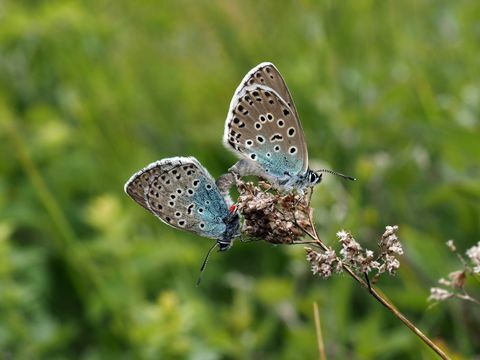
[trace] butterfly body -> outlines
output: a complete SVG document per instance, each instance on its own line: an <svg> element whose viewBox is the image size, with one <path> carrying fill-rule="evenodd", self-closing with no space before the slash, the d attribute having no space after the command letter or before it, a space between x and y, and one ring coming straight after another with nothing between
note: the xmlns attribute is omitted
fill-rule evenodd
<svg viewBox="0 0 480 360"><path fill-rule="evenodd" d="M151 164L133 175L125 185L125 192L140 205L152 213L163 222L170 226L216 240L221 251L227 250L231 246L233 239L237 236L239 227L239 216L235 212L231 212L229 208L230 200L223 197L211 176L203 166L194 157L175 157L161 160Z"/></svg>
<svg viewBox="0 0 480 360"><path fill-rule="evenodd" d="M255 162L245 159L241 159L233 166L228 170L241 176L250 175L261 177L267 180L273 187L287 191L295 189L299 190L301 192L308 187L318 184L322 179L322 174L319 174L309 169L294 176L289 172L287 171L283 174L278 174L278 176L272 176L265 172L265 170ZM232 177L231 184L234 180ZM272 166L275 166L275 161Z"/></svg>
<svg viewBox="0 0 480 360"><path fill-rule="evenodd" d="M308 168L308 153L304 135L293 100L283 79L273 64L269 63L261 63L250 71L244 78L235 92L231 102L225 125L225 130L223 139L226 147L242 159L230 169L241 176L248 175L255 175L264 177L276 188L287 190L296 189L301 192L307 187L315 185L321 181L321 176Z"/></svg>

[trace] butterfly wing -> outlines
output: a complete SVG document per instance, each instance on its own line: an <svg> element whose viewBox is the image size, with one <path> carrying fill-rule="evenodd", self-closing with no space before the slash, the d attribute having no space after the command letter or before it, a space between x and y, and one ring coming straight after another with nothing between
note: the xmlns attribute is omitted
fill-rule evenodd
<svg viewBox="0 0 480 360"><path fill-rule="evenodd" d="M139 204L159 218L163 222L175 228L189 231L213 239L221 239L226 229L224 220L229 214L229 210L212 177L202 165L193 157L174 157L152 163L132 176L125 186L126 193Z"/></svg>
<svg viewBox="0 0 480 360"><path fill-rule="evenodd" d="M246 86L232 101L226 122L224 137L224 141L227 147L243 158L256 162L265 171L265 177L278 180L297 175L306 171L308 167L308 156L303 132L298 118L285 101L275 90L263 85Z"/></svg>
<svg viewBox="0 0 480 360"><path fill-rule="evenodd" d="M284 80L277 68L271 62L263 62L250 70L242 80L235 93L235 95L240 94L245 87L256 85L263 85L269 87L277 92L295 114L298 119L298 116L292 97Z"/></svg>

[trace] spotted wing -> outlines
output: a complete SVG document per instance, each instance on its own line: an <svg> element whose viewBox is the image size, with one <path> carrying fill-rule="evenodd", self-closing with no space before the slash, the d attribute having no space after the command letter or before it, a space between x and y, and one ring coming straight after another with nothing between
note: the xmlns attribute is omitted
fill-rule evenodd
<svg viewBox="0 0 480 360"><path fill-rule="evenodd" d="M226 229L224 220L229 214L229 209L224 199L221 195L212 177L202 165L193 157L176 157L165 159L152 163L132 176L125 186L125 191L130 197L165 223L173 227L192 232L213 239L221 239Z"/></svg>
<svg viewBox="0 0 480 360"><path fill-rule="evenodd" d="M295 114L277 92L270 88L262 85L255 85L244 88L240 94L233 99L226 122L224 140L226 146L240 156L255 162L265 171L266 177L283 178L300 174L308 169L308 156L303 131Z"/></svg>
<svg viewBox="0 0 480 360"><path fill-rule="evenodd" d="M277 92L280 96L287 104L298 119L298 116L292 97L284 80L277 68L271 62L263 62L251 69L242 80L235 93L236 96L241 93L245 87L256 85L263 85L269 87Z"/></svg>

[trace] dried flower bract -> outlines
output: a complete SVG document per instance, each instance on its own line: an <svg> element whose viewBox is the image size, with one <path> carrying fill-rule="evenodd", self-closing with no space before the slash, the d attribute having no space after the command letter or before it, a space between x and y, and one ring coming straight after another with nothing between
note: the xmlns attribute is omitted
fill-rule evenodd
<svg viewBox="0 0 480 360"><path fill-rule="evenodd" d="M242 233L253 238L259 238L275 244L292 244L298 241L304 233L302 229L309 229L309 211L308 198L304 195L290 193L283 195L273 190L269 190L270 186L264 182L260 182L258 186L250 182L244 182L238 179L237 187L240 194L237 201L237 208L243 218L243 222Z"/></svg>
<svg viewBox="0 0 480 360"><path fill-rule="evenodd" d="M310 262L313 275L318 275L324 278L328 278L334 273L339 273L343 271L343 266L341 260L337 256L333 249L329 249L322 253L314 250L308 247L305 248L307 253L306 258Z"/></svg>

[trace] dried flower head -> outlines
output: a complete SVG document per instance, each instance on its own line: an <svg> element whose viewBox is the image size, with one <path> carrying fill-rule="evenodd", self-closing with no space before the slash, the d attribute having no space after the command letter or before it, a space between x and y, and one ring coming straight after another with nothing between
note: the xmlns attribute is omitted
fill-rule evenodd
<svg viewBox="0 0 480 360"><path fill-rule="evenodd" d="M377 276L387 271L393 276L400 267L400 263L396 256L403 255L404 251L402 245L399 240L397 234L399 227L396 225L392 226L386 226L385 230L379 243L379 246L381 250L377 261L382 265L378 268L378 272Z"/></svg>
<svg viewBox="0 0 480 360"><path fill-rule="evenodd" d="M449 285L451 286L458 289L462 289L464 287L466 279L466 275L465 271L461 270L456 271L452 272L448 275L449 280L450 278Z"/></svg>
<svg viewBox="0 0 480 360"><path fill-rule="evenodd" d="M430 295L428 299L428 301L443 301L450 298L454 296L454 294L442 288L434 287L430 289Z"/></svg>
<svg viewBox="0 0 480 360"><path fill-rule="evenodd" d="M240 193L237 202L237 207L244 220L243 222L242 233L253 238L259 238L275 244L291 244L296 242L304 233L302 229L309 229L310 224L309 219L309 212L310 210L306 196L298 194L290 193L284 195L269 189L268 183L260 182L258 186L250 182L244 182L238 179L237 186Z"/></svg>
<svg viewBox="0 0 480 360"><path fill-rule="evenodd" d="M398 226L387 226L385 231L379 244L381 252L376 256L374 252L368 249L363 249L350 232L343 230L339 231L336 235L341 245L338 257L333 249L329 248L325 251L320 253L310 248L306 248L307 254L307 259L311 264L312 272L326 278L330 276L333 272L342 272L343 266L347 266L352 270L359 274L367 274L374 270L377 272L372 282L376 282L381 274L387 272L393 276L401 265L396 256L403 253L403 249L396 234L398 230Z"/></svg>
<svg viewBox="0 0 480 360"><path fill-rule="evenodd" d="M446 243L447 246L451 251L456 252L456 247L453 240L448 240Z"/></svg>
<svg viewBox="0 0 480 360"><path fill-rule="evenodd" d="M343 271L342 262L337 256L334 250L330 248L322 253L316 251L308 247L305 248L307 253L306 258L310 262L313 275L318 275L324 278L328 278L334 273L339 273Z"/></svg>
<svg viewBox="0 0 480 360"><path fill-rule="evenodd" d="M357 262L357 258L362 250L362 248L358 242L354 239L352 235L344 230L342 230L336 233L338 239L342 246L342 249L340 250L340 254L343 258L344 261L348 263L353 264Z"/></svg>
<svg viewBox="0 0 480 360"><path fill-rule="evenodd" d="M359 271L363 273L368 273L375 269L379 270L378 269L380 265L374 258L374 252L370 250L367 249L364 254L359 257Z"/></svg>
<svg viewBox="0 0 480 360"><path fill-rule="evenodd" d="M395 254L399 255L403 255L403 248L398 238L396 233L398 230L398 225L392 226L386 226L386 229L382 236L379 246L385 250L388 254L394 256Z"/></svg>
<svg viewBox="0 0 480 360"><path fill-rule="evenodd" d="M393 256L391 255L386 254L388 255L385 255L385 265L388 272L392 275L394 275L399 268L400 266L400 261Z"/></svg>
<svg viewBox="0 0 480 360"><path fill-rule="evenodd" d="M448 273L448 279L441 278L437 283L449 289L434 287L430 289L431 294L428 299L430 301L443 301L450 298L456 298L468 301L480 305L480 300L473 297L468 293L466 287L465 287L468 276L475 277L480 271L480 242L466 251L467 256L471 262L471 264L458 252L453 240L449 240L446 244L449 249L458 257L464 268Z"/></svg>
<svg viewBox="0 0 480 360"><path fill-rule="evenodd" d="M480 273L480 242L478 242L476 246L474 246L467 250L466 254L474 265L473 270L474 273Z"/></svg>

